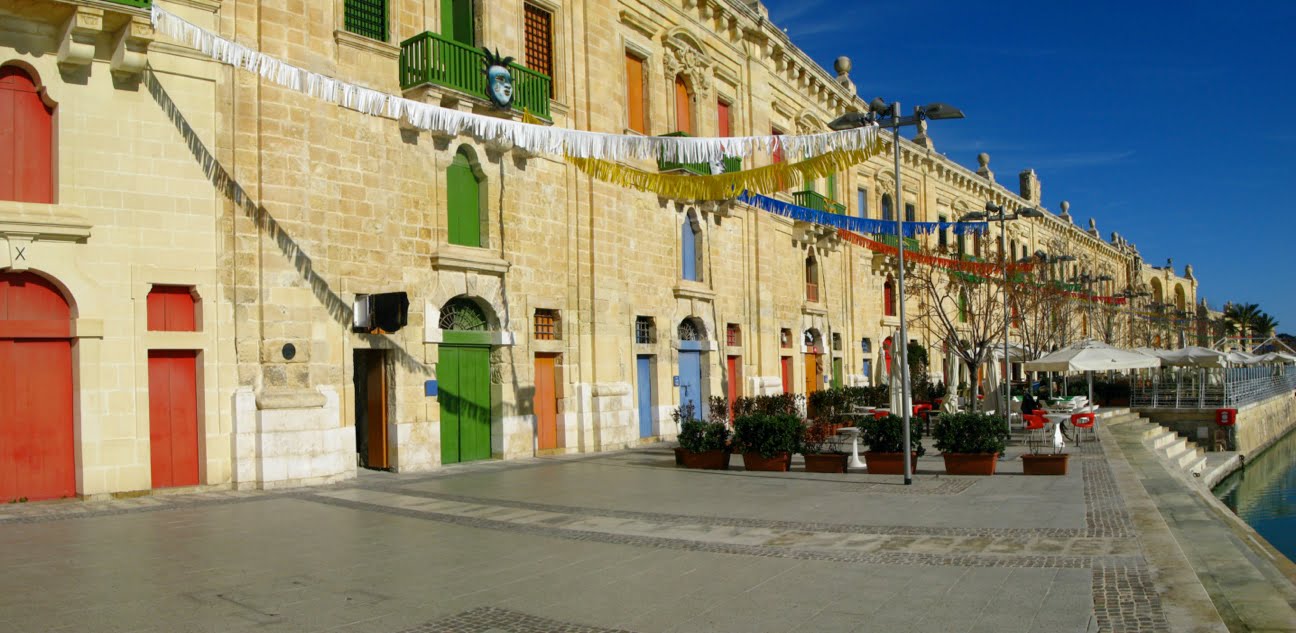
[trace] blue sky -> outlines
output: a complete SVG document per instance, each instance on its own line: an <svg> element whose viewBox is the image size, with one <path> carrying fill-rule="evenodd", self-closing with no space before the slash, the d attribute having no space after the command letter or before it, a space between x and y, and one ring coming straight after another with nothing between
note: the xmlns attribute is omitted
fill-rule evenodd
<svg viewBox="0 0 1296 633"><path fill-rule="evenodd" d="M852 78L864 98L899 99L907 112L915 104L942 101L964 109L967 120L931 122L929 131L938 152L975 169L977 152L988 152L998 181L1015 191L1020 170L1033 167L1041 177L1044 205L1056 214L1065 199L1077 224L1086 227L1091 216L1105 239L1115 230L1136 244L1146 262L1163 266L1169 256L1179 272L1192 263L1201 293L1216 310L1226 301L1256 303L1280 321L1279 331L1296 333L1296 235L1288 208L1296 181L1296 2L1088 2L928 1L923 3L814 0L766 0L772 20L825 69L841 54L853 59Z"/></svg>

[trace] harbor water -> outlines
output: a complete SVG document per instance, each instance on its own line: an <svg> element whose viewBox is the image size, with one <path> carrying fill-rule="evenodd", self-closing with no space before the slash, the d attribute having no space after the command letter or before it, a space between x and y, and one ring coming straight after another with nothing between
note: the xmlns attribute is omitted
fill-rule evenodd
<svg viewBox="0 0 1296 633"><path fill-rule="evenodd" d="M1290 560L1296 561L1296 432L1290 432L1248 463L1244 467L1220 482L1213 493Z"/></svg>

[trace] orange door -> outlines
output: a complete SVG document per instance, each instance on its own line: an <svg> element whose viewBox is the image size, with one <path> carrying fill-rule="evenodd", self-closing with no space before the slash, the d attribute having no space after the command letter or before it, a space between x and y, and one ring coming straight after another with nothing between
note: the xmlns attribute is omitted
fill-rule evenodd
<svg viewBox="0 0 1296 633"><path fill-rule="evenodd" d="M558 448L557 435L557 408L555 366L556 356L538 354L535 359L535 375L534 410L537 418L538 450Z"/></svg>
<svg viewBox="0 0 1296 633"><path fill-rule="evenodd" d="M821 389L823 382L823 378L822 355L818 354L805 354L806 383L806 395Z"/></svg>
<svg viewBox="0 0 1296 633"><path fill-rule="evenodd" d="M730 418L732 418L734 405L736 401L741 395L741 356L727 356L727 362L728 388L727 392Z"/></svg>
<svg viewBox="0 0 1296 633"><path fill-rule="evenodd" d="M387 448L387 391L385 375L385 362L384 353L380 351L369 352L366 370L366 449L366 464L367 468L382 469L389 468Z"/></svg>
<svg viewBox="0 0 1296 633"><path fill-rule="evenodd" d="M50 282L32 273L0 273L0 502L70 497L76 494L73 431L73 390L70 309L61 292Z"/></svg>
<svg viewBox="0 0 1296 633"><path fill-rule="evenodd" d="M152 483L154 488L197 485L199 481L199 463L197 397L197 351L155 350L149 352L149 388L150 440Z"/></svg>

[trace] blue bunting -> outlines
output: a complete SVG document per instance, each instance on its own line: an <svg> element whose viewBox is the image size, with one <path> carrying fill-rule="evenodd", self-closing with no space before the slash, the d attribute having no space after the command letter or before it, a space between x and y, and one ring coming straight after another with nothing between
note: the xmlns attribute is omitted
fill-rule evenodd
<svg viewBox="0 0 1296 633"><path fill-rule="evenodd" d="M788 203L763 195L755 195L745 192L736 199L741 202L774 214L800 221L831 226L861 234L886 235L896 235L896 225L894 221L855 217L811 209ZM988 222L904 222L903 227L904 237L914 237L919 234L931 234L939 231L952 230L955 235L983 234L988 231Z"/></svg>

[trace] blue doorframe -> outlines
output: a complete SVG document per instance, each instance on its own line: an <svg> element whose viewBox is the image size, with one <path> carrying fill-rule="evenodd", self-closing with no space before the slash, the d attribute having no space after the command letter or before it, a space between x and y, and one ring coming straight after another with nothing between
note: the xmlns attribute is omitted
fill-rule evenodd
<svg viewBox="0 0 1296 633"><path fill-rule="evenodd" d="M679 353L679 377L680 399L681 405L691 402L694 406L694 414L696 419L704 419L706 415L704 395L702 391L700 351L681 349Z"/></svg>
<svg viewBox="0 0 1296 633"><path fill-rule="evenodd" d="M653 403L654 399L652 391L653 383L651 370L652 366L652 355L638 355L636 365L638 394L639 436L643 438L654 436Z"/></svg>

